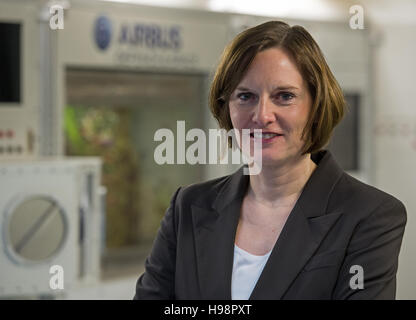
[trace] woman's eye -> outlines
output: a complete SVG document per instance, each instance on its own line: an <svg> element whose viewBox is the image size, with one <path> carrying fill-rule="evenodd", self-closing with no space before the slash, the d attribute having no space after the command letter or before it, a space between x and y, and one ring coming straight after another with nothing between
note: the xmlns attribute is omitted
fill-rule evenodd
<svg viewBox="0 0 416 320"><path fill-rule="evenodd" d="M281 92L283 93L279 93L278 96L279 99L282 99L283 102L290 102L295 96L295 95L289 92Z"/></svg>
<svg viewBox="0 0 416 320"><path fill-rule="evenodd" d="M236 96L242 101L249 101L252 97L253 99L253 94L252 94L248 92L242 92L244 93L240 93Z"/></svg>

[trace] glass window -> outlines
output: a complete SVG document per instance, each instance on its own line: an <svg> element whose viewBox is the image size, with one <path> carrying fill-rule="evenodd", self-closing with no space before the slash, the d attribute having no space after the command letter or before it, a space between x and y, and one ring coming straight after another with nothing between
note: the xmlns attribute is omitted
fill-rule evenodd
<svg viewBox="0 0 416 320"><path fill-rule="evenodd" d="M4 23L0 22L0 42L1 46L0 53L0 103L19 103L21 99L20 94L20 57L21 53L20 46L20 24L8 23Z"/></svg>
<svg viewBox="0 0 416 320"><path fill-rule="evenodd" d="M345 97L347 104L347 111L343 119L334 130L333 135L329 144L328 148L332 153L341 167L345 170L352 171L359 171L359 126L360 98L358 94L352 93L346 93Z"/></svg>

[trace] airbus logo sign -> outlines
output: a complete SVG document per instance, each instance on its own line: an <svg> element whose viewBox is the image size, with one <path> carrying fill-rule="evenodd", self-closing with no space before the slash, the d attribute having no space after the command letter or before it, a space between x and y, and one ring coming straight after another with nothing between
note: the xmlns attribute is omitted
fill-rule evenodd
<svg viewBox="0 0 416 320"><path fill-rule="evenodd" d="M111 22L109 18L105 16L100 16L96 19L94 27L94 34L95 42L98 48L102 50L106 50L108 47L111 41L112 35L112 26Z"/></svg>

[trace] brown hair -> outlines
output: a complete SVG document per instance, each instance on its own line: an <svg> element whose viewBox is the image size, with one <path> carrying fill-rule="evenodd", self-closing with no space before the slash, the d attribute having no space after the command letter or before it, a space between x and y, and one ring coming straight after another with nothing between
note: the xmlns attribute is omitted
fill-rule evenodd
<svg viewBox="0 0 416 320"><path fill-rule="evenodd" d="M209 103L211 111L218 122L220 127L230 131L233 127L230 119L228 103L230 96L241 81L257 53L270 48L281 48L293 58L308 86L312 99L312 105L308 121L302 133L302 138L306 138L302 153L313 153L323 148L328 142L334 128L341 120L345 111L345 100L341 89L326 62L322 52L312 37L303 27L296 25L291 27L286 23L279 21L270 21L246 30L237 35L224 50L221 59L214 76L209 95Z"/></svg>

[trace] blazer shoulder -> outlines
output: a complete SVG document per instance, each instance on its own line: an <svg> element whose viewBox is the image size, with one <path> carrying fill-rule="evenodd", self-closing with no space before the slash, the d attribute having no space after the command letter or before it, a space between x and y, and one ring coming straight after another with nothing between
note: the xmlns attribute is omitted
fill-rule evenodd
<svg viewBox="0 0 416 320"><path fill-rule="evenodd" d="M342 176L334 190L336 199L340 197L344 199L347 204L352 205L355 203L361 206L365 205L370 209L376 209L377 207L386 206L397 208L404 212L406 211L404 204L398 198L374 186L370 185L355 178L344 171Z"/></svg>
<svg viewBox="0 0 416 320"><path fill-rule="evenodd" d="M203 207L212 204L225 184L230 179L231 175L226 175L220 177L201 182L195 183L185 186L181 187L180 191L177 197L177 203L184 205L189 204L193 204L198 205Z"/></svg>

